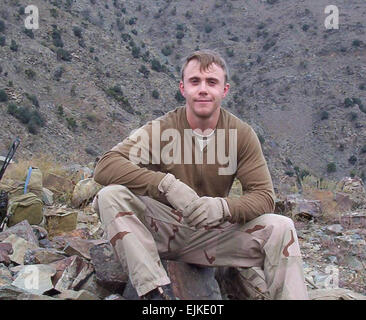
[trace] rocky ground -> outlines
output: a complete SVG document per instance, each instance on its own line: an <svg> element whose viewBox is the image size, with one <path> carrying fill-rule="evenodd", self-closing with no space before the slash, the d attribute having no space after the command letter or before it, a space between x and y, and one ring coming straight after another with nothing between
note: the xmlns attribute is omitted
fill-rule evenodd
<svg viewBox="0 0 366 320"><path fill-rule="evenodd" d="M100 187L90 178L84 178L91 174L91 169L79 167L77 171L79 179L77 183L55 174L47 174L44 179L43 199L44 205L44 220L41 226L31 225L25 220L0 232L0 300L10 300L69 299L73 300L98 299L126 299L124 290L128 281L127 275L117 260L109 243L102 239L101 223L90 202ZM307 199L303 196L310 192L278 197L276 208L277 213L293 217L303 257L306 282L311 299L366 299L366 270L365 266L366 250L366 210L361 208L366 194L361 180L356 178L347 178L341 181L338 192L327 191L328 198L323 196L321 200ZM185 265L172 264L168 267L170 276L175 275L177 286L182 286L183 281L179 277L187 277L190 272ZM335 209L342 207L343 212L338 211L337 215L325 215L332 203ZM215 281L213 274L204 273L205 282ZM217 284L206 290L211 290L211 298L217 295ZM70 194L70 204L62 204L63 195ZM200 278L199 273L195 272L195 283ZM61 186L69 186L70 190L60 190ZM226 300L228 295L221 295Z"/></svg>

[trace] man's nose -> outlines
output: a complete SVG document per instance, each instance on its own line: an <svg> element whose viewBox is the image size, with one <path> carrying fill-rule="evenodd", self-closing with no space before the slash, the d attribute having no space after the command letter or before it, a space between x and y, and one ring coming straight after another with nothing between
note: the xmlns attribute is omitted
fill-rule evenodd
<svg viewBox="0 0 366 320"><path fill-rule="evenodd" d="M200 94L207 94L207 86L206 82L202 81L200 84L199 91Z"/></svg>

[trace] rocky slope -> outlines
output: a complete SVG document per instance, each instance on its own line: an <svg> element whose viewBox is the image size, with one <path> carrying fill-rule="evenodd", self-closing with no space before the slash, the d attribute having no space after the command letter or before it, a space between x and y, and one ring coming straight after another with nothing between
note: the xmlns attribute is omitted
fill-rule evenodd
<svg viewBox="0 0 366 320"><path fill-rule="evenodd" d="M21 137L20 156L29 158L44 153L66 163L86 163L110 148L126 136L134 128L182 104L177 95L181 58L197 48L217 49L227 60L231 71L231 92L224 106L254 127L260 137L277 190L287 184L288 176L298 172L309 172L317 176L338 179L351 173L364 177L366 153L365 141L366 97L366 50L365 25L366 7L363 0L332 2L340 11L339 30L326 30L324 9L329 3L324 0L310 0L299 2L280 0L244 1L209 0L202 3L190 0L174 1L152 1L36 0L31 3L39 8L39 30L24 31L25 5L22 1L3 0L0 4L0 89L6 92L8 100L0 102L0 150L4 155L15 136ZM36 110L44 121L24 119L24 110L13 109L13 116L8 111L8 103ZM336 164L336 171L327 170L330 163ZM23 114L23 124L15 115Z"/></svg>

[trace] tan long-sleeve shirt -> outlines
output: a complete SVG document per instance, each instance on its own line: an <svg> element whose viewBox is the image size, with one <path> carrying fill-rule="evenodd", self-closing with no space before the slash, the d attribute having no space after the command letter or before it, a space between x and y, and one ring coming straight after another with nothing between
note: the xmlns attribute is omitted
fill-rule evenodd
<svg viewBox="0 0 366 320"><path fill-rule="evenodd" d="M95 181L103 185L120 184L126 186L137 195L146 195L163 202L168 202L158 189L158 185L166 173L170 173L195 190L199 196L222 197L226 199L231 214L235 217L240 217L239 221L247 222L264 213L274 212L274 193L271 177L257 136L250 126L226 110L221 108L214 138L210 139L202 151L193 135L186 116L186 107L180 107L159 118L148 123L104 154L97 164L94 177ZM235 176L242 183L243 195L237 198L228 197Z"/></svg>

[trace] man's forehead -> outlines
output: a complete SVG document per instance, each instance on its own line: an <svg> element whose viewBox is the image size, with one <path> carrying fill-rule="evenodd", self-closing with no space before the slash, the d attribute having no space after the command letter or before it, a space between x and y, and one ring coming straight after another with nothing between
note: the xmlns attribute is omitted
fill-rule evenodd
<svg viewBox="0 0 366 320"><path fill-rule="evenodd" d="M224 70L218 65L214 63L210 64L205 71L203 68L201 71L201 64L198 60L194 59L187 64L184 74L189 77L196 75L198 75L202 73L209 76L210 75L215 75L219 76L220 75L224 75Z"/></svg>

